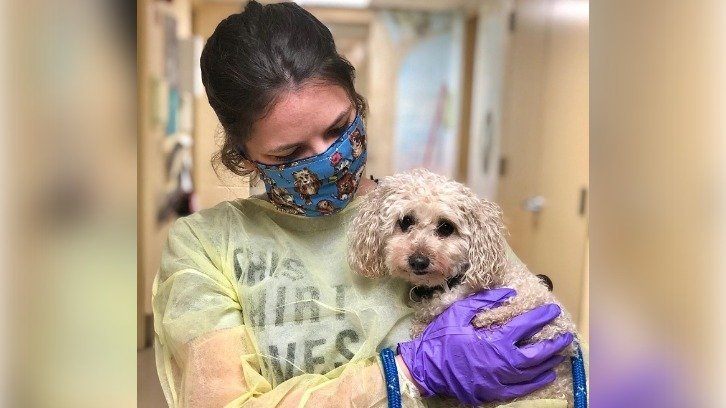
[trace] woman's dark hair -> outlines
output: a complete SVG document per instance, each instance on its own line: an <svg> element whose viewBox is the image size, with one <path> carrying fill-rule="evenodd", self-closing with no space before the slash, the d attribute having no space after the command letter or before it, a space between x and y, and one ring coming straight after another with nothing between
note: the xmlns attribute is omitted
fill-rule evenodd
<svg viewBox="0 0 726 408"><path fill-rule="evenodd" d="M252 171L241 164L244 158L242 147L256 121L265 116L282 91L293 89L310 80L318 80L343 87L363 115L366 109L365 99L354 90L355 71L353 66L337 52L332 35L326 26L301 7L294 3L282 3L263 5L255 1L249 1L243 12L229 16L219 24L208 40L201 55L201 72L208 99L224 130L223 145L213 159L213 164L220 163L238 175L248 175Z"/></svg>

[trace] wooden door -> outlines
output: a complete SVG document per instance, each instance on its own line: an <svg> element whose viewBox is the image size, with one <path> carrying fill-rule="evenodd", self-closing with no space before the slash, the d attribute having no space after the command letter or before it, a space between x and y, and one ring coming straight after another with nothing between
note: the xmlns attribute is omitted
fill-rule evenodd
<svg viewBox="0 0 726 408"><path fill-rule="evenodd" d="M501 175L497 199L503 207L513 249L533 272L547 274L554 282L555 292L578 321L587 289L584 281L587 244L587 221L589 94L589 50L587 2L570 0L521 0L515 2L515 13L510 23L510 46L504 100Z"/></svg>

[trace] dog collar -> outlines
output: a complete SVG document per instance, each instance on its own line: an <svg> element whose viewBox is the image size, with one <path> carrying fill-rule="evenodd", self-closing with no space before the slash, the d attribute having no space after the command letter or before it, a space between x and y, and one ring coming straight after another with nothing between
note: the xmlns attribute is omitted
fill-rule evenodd
<svg viewBox="0 0 726 408"><path fill-rule="evenodd" d="M418 301L431 298L437 292L443 292L446 290L442 284L437 286L430 287L424 286L417 286L413 287L411 291L412 295L412 300ZM461 274L451 277L446 280L446 284L450 290L457 286L462 282L464 275L462 272Z"/></svg>

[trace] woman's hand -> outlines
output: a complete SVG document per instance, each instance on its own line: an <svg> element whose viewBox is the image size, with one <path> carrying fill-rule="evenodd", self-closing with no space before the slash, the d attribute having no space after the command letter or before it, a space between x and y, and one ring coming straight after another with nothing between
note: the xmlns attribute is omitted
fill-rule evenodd
<svg viewBox="0 0 726 408"><path fill-rule="evenodd" d="M424 396L438 395L456 397L460 402L475 405L490 401L506 400L525 395L556 380L553 368L564 361L565 357L558 354L573 341L574 336L568 333L553 339L518 347L517 342L529 338L562 312L557 305L544 305L514 318L502 326L486 328L474 328L470 322L479 311L496 307L517 293L512 289L495 289L481 292L453 304L432 322L418 339L398 344L398 352Z"/></svg>

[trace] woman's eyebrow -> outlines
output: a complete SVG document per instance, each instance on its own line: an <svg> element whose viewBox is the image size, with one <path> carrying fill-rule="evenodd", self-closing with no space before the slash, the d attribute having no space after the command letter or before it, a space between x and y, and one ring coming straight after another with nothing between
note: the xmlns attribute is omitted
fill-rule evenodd
<svg viewBox="0 0 726 408"><path fill-rule="evenodd" d="M338 116L329 127L327 131L333 130L340 125L340 122L348 117L353 109L353 107L349 105L348 109L340 113Z"/></svg>

